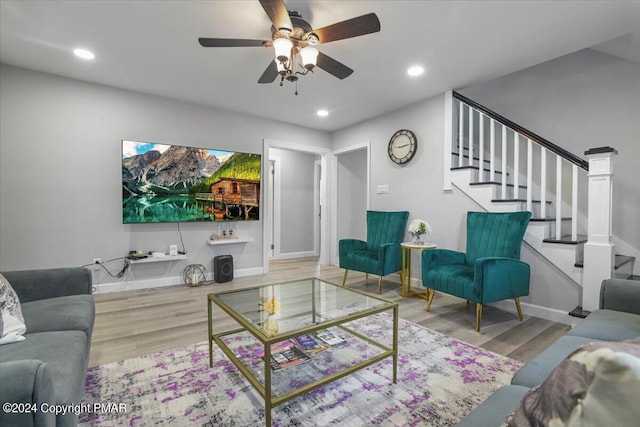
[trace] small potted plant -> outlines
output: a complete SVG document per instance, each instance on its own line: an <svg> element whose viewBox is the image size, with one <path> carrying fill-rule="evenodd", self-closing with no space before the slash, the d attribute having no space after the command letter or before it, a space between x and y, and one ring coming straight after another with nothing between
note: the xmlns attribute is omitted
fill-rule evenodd
<svg viewBox="0 0 640 427"><path fill-rule="evenodd" d="M421 219L414 219L410 224L408 228L409 233L411 234L414 242L418 244L424 244L424 238L430 233L432 229L428 222Z"/></svg>

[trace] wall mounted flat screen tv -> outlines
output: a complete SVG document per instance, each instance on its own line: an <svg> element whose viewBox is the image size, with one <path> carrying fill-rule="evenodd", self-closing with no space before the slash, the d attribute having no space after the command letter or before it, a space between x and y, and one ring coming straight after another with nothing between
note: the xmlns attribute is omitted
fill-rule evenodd
<svg viewBox="0 0 640 427"><path fill-rule="evenodd" d="M211 221L242 221L259 219L261 166L261 155L255 154L145 142L122 140L122 215L124 224L144 223Z"/></svg>

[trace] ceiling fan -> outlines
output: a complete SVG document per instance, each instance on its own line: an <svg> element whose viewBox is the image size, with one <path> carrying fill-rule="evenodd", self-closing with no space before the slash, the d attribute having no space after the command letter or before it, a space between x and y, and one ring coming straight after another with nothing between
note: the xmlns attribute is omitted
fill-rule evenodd
<svg viewBox="0 0 640 427"><path fill-rule="evenodd" d="M353 73L352 69L338 61L318 51L314 46L339 40L347 39L380 31L380 21L374 12L343 21L314 30L309 23L304 20L298 12L288 11L283 0L259 0L266 13L272 21L272 40L213 38L199 38L199 43L204 47L273 47L275 51L275 60L271 62L259 79L257 83L272 83L280 75L280 87L285 79L291 82L297 82L299 75L305 75L312 71L316 65L327 72L340 79L344 79Z"/></svg>

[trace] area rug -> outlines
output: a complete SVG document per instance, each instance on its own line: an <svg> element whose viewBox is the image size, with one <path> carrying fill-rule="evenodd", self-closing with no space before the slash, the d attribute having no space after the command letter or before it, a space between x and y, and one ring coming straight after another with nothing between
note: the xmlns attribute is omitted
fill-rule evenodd
<svg viewBox="0 0 640 427"><path fill-rule="evenodd" d="M411 322L399 318L399 341L398 382L392 383L392 359L388 358L348 376L274 408L272 412L273 426L425 426L453 426L501 385L509 383L512 376L521 366L519 362L454 339ZM99 410L87 410L80 414L80 426L218 426L253 427L265 424L263 399L238 370L219 349L214 348L214 367L208 367L208 344L204 342L177 349L89 368L83 403L88 409L102 403ZM389 345L392 339L392 318L385 313L352 322L351 326ZM294 376L298 366L290 366L287 373Z"/></svg>

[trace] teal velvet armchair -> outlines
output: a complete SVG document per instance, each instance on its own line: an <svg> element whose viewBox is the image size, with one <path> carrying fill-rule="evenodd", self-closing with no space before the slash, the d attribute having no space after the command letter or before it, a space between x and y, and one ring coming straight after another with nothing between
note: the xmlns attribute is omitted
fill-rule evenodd
<svg viewBox="0 0 640 427"><path fill-rule="evenodd" d="M401 270L401 249L400 245L404 237L409 212L405 211L392 212L374 211L367 211L367 242L357 239L343 239L339 241L339 261L340 267L345 269L342 286L345 286L348 271L353 270L366 273L368 278L369 273L379 276L378 285L378 293L381 293L382 285L382 277L397 271Z"/></svg>
<svg viewBox="0 0 640 427"><path fill-rule="evenodd" d="M466 253L442 249L422 252L422 283L429 293L427 301L427 310L430 309L435 291L447 293L476 303L476 330L480 332L483 304L505 299L515 299L519 319L523 320L519 297L529 295L530 266L519 259L523 238L531 216L531 212L509 212L503 213L481 212L467 212L467 242Z"/></svg>

